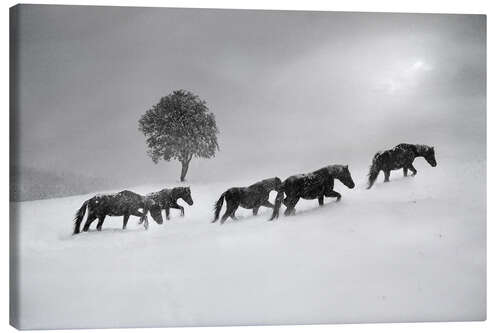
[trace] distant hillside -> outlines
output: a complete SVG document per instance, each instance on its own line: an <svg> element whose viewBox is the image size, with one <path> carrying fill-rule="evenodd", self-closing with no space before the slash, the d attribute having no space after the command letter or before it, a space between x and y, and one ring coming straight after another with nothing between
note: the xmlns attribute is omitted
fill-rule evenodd
<svg viewBox="0 0 500 333"><path fill-rule="evenodd" d="M87 193L111 188L116 185L116 182L106 179L95 177L91 177L74 174L66 172L62 173L55 173L50 171L33 168L10 166L10 201L26 201L68 196Z"/></svg>

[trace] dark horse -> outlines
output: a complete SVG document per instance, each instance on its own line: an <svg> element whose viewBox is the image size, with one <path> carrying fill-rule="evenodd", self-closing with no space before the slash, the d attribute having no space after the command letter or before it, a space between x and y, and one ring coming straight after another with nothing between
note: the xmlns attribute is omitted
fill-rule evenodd
<svg viewBox="0 0 500 333"><path fill-rule="evenodd" d="M256 216L261 205L272 209L275 206L268 201L270 192L277 189L281 182L281 181L278 177L274 177L260 181L247 187L233 187L224 192L214 206L214 219L212 223L216 222L219 218L219 215L225 198L227 207L225 213L220 220L222 225L229 216L236 221L235 213L239 206L244 208L253 210L253 215Z"/></svg>
<svg viewBox="0 0 500 333"><path fill-rule="evenodd" d="M170 208L178 209L181 211L181 215L184 216L184 209L181 205L177 204L177 200L181 199L189 205L193 205L193 200L191 196L191 192L189 187L176 187L172 189L163 189L156 192L150 193L145 197L152 199L158 204L161 209L166 211L166 219L169 220L170 216Z"/></svg>
<svg viewBox="0 0 500 333"><path fill-rule="evenodd" d="M333 190L334 183L334 179L338 179L346 186L351 189L355 186L347 165L331 165L322 168L311 173L291 176L286 179L279 188L278 191L271 220L279 217L279 212L282 202L287 208L284 215L289 215L295 212L295 206L301 198L310 200L317 199L321 207L324 203L324 197L336 197L338 202L341 198L341 194ZM287 198L283 199L285 193Z"/></svg>
<svg viewBox="0 0 500 333"><path fill-rule="evenodd" d="M146 230L148 226L147 213L150 212L154 220L159 224L163 222L159 205L152 199L140 195L131 191L125 190L115 194L97 195L85 201L81 207L77 212L74 219L74 230L73 234L78 234L80 231L80 227L86 211L88 208L88 214L86 222L82 231L88 231L92 222L98 218L97 230L101 231L104 220L106 216L123 216L123 229L125 229L130 215L140 217L141 224L144 220Z"/></svg>
<svg viewBox="0 0 500 333"><path fill-rule="evenodd" d="M367 189L369 189L373 186L380 171L383 171L385 176L384 182L388 182L389 180L391 170L403 169L404 176L406 177L408 173L408 169L412 172L412 176L416 175L417 171L413 165L413 162L416 157L424 157L427 162L433 167L437 165L434 148L424 145L401 143L393 148L385 151L377 152L373 158L371 167L370 168L368 176L368 185Z"/></svg>

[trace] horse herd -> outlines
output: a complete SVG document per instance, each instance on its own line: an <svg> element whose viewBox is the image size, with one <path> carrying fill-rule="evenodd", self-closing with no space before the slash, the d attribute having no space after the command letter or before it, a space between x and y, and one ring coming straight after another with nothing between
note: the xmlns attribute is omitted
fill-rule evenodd
<svg viewBox="0 0 500 333"><path fill-rule="evenodd" d="M239 206L253 210L253 215L257 215L261 206L274 209L270 220L278 218L282 203L286 208L284 215L290 215L295 213L295 207L300 199L312 200L317 199L321 207L326 197L341 199L341 194L333 190L335 178L351 189L355 186L347 165L330 165L310 173L294 175L287 178L282 182L278 177L266 179L246 187L234 187L225 191L216 202L214 206L214 217L212 223L218 220L225 199L226 210L221 219L221 225L230 217L236 220L235 213ZM106 216L123 216L123 229L125 229L130 215L139 217L139 224L143 224L146 230L148 226L147 213L159 224L163 223L162 211L165 210L168 221L170 208L179 209L184 216L184 208L177 203L177 199L181 199L191 206L193 201L189 187L177 187L172 189L163 189L157 192L150 193L144 196L127 190L122 191L115 194L97 195L85 201L76 214L74 220L74 234L78 234L86 211L88 211L87 219L82 230L88 231L93 221L98 219L97 230L101 231ZM402 143L389 150L377 152L373 158L368 175L368 190L372 187L380 171L384 172L384 181L388 183L391 170L403 169L405 178L409 169L414 177L417 172L413 165L415 157L423 157L431 166L436 167L434 147ZM275 203L269 202L269 195L272 190L277 192Z"/></svg>

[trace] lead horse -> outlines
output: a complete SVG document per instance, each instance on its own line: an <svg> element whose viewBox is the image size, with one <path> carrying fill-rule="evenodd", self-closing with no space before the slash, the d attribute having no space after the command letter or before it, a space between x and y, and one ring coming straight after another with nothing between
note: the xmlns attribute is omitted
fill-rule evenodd
<svg viewBox="0 0 500 333"><path fill-rule="evenodd" d="M81 207L77 212L74 219L74 229L73 234L78 234L80 231L80 226L88 209L87 219L83 228L84 233L88 231L93 221L98 218L97 230L101 231L106 216L123 216L123 229L126 229L129 217L131 215L140 217L141 224L144 221L146 230L148 226L147 215L149 211L153 218L158 224L162 224L161 208L154 200L127 190L125 190L114 194L97 195L85 201Z"/></svg>
<svg viewBox="0 0 500 333"><path fill-rule="evenodd" d="M336 197L338 202L341 198L341 194L333 190L334 184L334 179L338 179L346 186L351 189L354 188L355 184L352 178L347 165L331 165L322 168L310 173L294 175L287 178L279 187L275 202L273 213L270 220L272 220L279 217L279 212L282 202L287 208L284 214L289 215L295 212L295 206L301 198L309 200L317 199L320 206L324 205L324 197ZM286 193L286 198L283 197Z"/></svg>
<svg viewBox="0 0 500 333"><path fill-rule="evenodd" d="M275 206L268 201L270 192L277 189L280 185L282 181L277 177L269 178L253 184L247 187L233 187L224 192L214 206L214 218L212 223L216 222L219 218L219 215L225 198L227 207L225 213L220 220L222 225L229 216L234 220L236 220L235 213L239 206L248 209L252 209L254 216L258 214L258 211L261 206L272 208Z"/></svg>
<svg viewBox="0 0 500 333"><path fill-rule="evenodd" d="M389 182L389 179L391 171L403 168L403 172L405 177L407 176L408 170L412 171L412 176L416 175L417 171L413 165L413 161L418 157L423 157L432 167L436 167L437 163L435 157L435 148L425 145L401 143L393 148L388 150L377 152L373 158L368 175L368 185L367 189L371 188L375 182L380 171L384 171L384 182Z"/></svg>

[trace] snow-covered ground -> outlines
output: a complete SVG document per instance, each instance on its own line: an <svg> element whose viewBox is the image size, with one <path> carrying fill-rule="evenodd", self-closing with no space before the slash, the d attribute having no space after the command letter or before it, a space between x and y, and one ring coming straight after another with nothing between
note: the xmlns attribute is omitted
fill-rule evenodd
<svg viewBox="0 0 500 333"><path fill-rule="evenodd" d="M335 189L344 195L340 203L327 199L324 207L318 208L317 201L299 201L296 215L268 222L272 210L263 207L257 217L251 216L251 211L240 208L237 213L239 221L211 225L213 203L226 188L237 185L246 185L258 179L227 183L191 184L195 205L187 208L183 219L175 209L171 220L159 226L150 219L150 228L146 232L132 217L127 231L121 231L121 218L107 218L102 232L92 232L71 236L73 214L90 195L11 204L12 210L19 222L18 252L19 276L17 324L22 328L71 328L206 325L284 324L472 320L483 320L486 314L486 161L478 161L462 164L449 160L438 161L438 168L432 168L419 158L415 165L419 172L416 178L403 178L402 171L394 172L390 183L384 185L382 174L372 190L365 190L366 170L358 170L352 174L357 186L351 191L336 181ZM142 194L177 184L163 184L130 189Z"/></svg>

